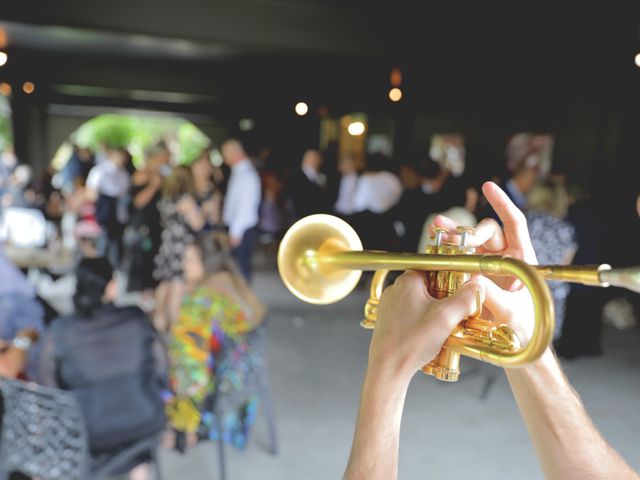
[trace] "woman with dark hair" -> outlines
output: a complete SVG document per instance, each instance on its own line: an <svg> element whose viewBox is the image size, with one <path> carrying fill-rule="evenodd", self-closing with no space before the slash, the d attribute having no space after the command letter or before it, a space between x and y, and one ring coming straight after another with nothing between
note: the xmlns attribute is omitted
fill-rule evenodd
<svg viewBox="0 0 640 480"><path fill-rule="evenodd" d="M100 257L82 259L76 270L76 290L73 296L74 314L60 318L53 322L45 339L40 359L38 380L42 384L74 392L82 410L89 439L89 447L92 455L110 455L139 441L159 436L165 427L164 402L161 394L167 388L166 373L166 359L161 341L144 312L137 307L118 307L113 304L117 293L112 266L108 260ZM129 464L131 469L147 461L144 455Z"/></svg>
<svg viewBox="0 0 640 480"><path fill-rule="evenodd" d="M130 192L132 199L130 219L124 233L124 241L128 249L127 253L128 275L127 292L140 292L145 305L151 303L153 299L153 292L158 283L153 276L155 264L155 259L160 247L162 228L158 205L162 196L161 191L163 178L170 169L169 164L170 157L166 147L160 145L146 152L146 162L144 168L134 173L132 177L132 184Z"/></svg>
<svg viewBox="0 0 640 480"><path fill-rule="evenodd" d="M183 260L186 289L179 316L169 340L170 373L171 395L167 405L168 420L176 434L172 445L181 450L196 443L200 438L229 442L240 448L245 445L256 410L260 376L264 362L264 331L258 328L265 310L248 288L242 276L224 251L210 237L187 247Z"/></svg>
<svg viewBox="0 0 640 480"><path fill-rule="evenodd" d="M191 165L193 175L195 191L195 199L205 218L205 225L202 230L209 231L221 223L221 212L222 196L214 181L214 169L210 159L209 150L204 149Z"/></svg>

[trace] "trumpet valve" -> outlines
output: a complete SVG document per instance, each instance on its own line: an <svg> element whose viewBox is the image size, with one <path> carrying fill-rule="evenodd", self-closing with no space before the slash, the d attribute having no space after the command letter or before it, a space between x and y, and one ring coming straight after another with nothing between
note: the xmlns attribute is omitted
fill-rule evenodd
<svg viewBox="0 0 640 480"><path fill-rule="evenodd" d="M460 358L460 354L445 348L443 348L435 359L421 369L423 373L433 376L442 381L450 382L454 382L458 381L460 374L459 364Z"/></svg>
<svg viewBox="0 0 640 480"><path fill-rule="evenodd" d="M457 231L460 235L460 241L459 246L463 249L468 249L467 244L468 236L471 234L475 234L475 228L466 226L458 226Z"/></svg>
<svg viewBox="0 0 640 480"><path fill-rule="evenodd" d="M440 246L443 242L443 236L447 231L447 229L440 227L434 227L434 235L431 237L435 239L435 243L436 247Z"/></svg>

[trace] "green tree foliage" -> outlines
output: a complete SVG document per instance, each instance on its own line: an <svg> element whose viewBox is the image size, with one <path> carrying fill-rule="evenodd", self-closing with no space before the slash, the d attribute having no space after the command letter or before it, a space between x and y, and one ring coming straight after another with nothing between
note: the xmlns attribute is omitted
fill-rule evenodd
<svg viewBox="0 0 640 480"><path fill-rule="evenodd" d="M140 166L144 161L144 151L162 141L166 143L176 156L176 161L181 164L189 164L195 160L203 150L210 146L210 140L200 129L193 124L183 119L171 117L137 116L114 114L104 114L93 118L85 123L71 136L71 140L82 147L87 147L96 150L103 145L128 149L132 155L135 166Z"/></svg>
<svg viewBox="0 0 640 480"><path fill-rule="evenodd" d="M12 132L11 117L10 109L8 101L4 97L0 96L0 151L7 145L12 144L13 140Z"/></svg>

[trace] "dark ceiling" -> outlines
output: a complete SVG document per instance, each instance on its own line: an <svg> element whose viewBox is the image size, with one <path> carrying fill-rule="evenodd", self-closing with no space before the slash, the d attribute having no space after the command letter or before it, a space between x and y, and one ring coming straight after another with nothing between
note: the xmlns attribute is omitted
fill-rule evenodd
<svg viewBox="0 0 640 480"><path fill-rule="evenodd" d="M637 95L640 69L633 65L634 54L640 51L639 18L635 8L576 8L565 10L532 4L490 9L485 6L445 6L435 2L377 2L325 0L225 0L85 1L16 1L0 10L0 44L11 56L2 74L16 84L28 79L37 83L39 98L46 103L135 107L198 113L222 117L269 114L285 108L290 111L292 102L303 99L336 112L355 110L385 111L391 107L386 97L391 67L398 66L404 71L405 108L420 110L486 108L497 102L506 105L525 91L531 103L578 98L619 99L628 94Z"/></svg>

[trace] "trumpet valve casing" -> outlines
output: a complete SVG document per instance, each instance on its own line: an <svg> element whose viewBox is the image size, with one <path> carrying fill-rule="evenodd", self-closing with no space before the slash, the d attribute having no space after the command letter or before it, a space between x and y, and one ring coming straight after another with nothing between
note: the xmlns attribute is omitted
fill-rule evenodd
<svg viewBox="0 0 640 480"><path fill-rule="evenodd" d="M454 293L458 288L470 279L470 273L447 271L426 271L426 283L429 294L436 299L442 299ZM460 354L449 349L445 345L433 360L422 368L423 373L435 376L439 380L450 382L456 382L460 375L459 365L460 361ZM465 245L466 242L462 241L458 244L442 241L442 233L436 229L436 244L427 246L426 253L431 254L448 255L473 254L473 249ZM463 327L457 326L452 335L460 334Z"/></svg>

